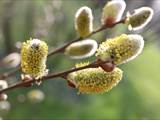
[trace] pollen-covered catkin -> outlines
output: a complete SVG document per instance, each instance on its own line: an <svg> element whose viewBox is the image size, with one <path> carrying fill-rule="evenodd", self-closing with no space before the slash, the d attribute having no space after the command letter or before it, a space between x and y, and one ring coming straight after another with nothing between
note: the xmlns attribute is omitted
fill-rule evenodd
<svg viewBox="0 0 160 120"><path fill-rule="evenodd" d="M47 56L48 52L48 47L46 43L45 42L38 39L31 39L24 42L23 41L21 52L21 68L23 73L28 74L37 79L42 77L43 76L47 74L46 63Z"/></svg>
<svg viewBox="0 0 160 120"><path fill-rule="evenodd" d="M82 7L79 9L78 10L75 15L75 28L79 36L83 38L89 35L93 30L93 18L92 11L89 7L85 6L83 7Z"/></svg>
<svg viewBox="0 0 160 120"><path fill-rule="evenodd" d="M98 93L104 93L110 90L119 83L119 82L122 78L123 71L118 68L116 68L111 72L105 72L102 68L98 67L100 68L89 68L75 72L71 73L67 76L67 79L73 83L74 83L80 94L81 93L85 93L89 94Z"/></svg>
<svg viewBox="0 0 160 120"><path fill-rule="evenodd" d="M142 52L144 45L144 41L142 36L135 34L125 35L127 34L123 34L119 36L111 39L108 39L104 42L102 42L97 50L96 56L100 59L104 61L111 61L116 65L118 65L134 59L135 58Z"/></svg>

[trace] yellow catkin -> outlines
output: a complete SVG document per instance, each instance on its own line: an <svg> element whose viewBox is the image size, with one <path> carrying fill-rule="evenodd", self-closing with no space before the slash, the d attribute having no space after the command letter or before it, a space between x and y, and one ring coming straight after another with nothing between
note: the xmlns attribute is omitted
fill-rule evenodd
<svg viewBox="0 0 160 120"><path fill-rule="evenodd" d="M118 68L116 68L111 72L105 72L102 68L98 67L100 68L90 68L82 70L75 72L69 74L67 78L69 80L75 84L77 89L78 89L79 93L85 93L89 94L98 93L103 93L107 92L113 88L113 87L117 85L122 78L123 71Z"/></svg>
<svg viewBox="0 0 160 120"><path fill-rule="evenodd" d="M47 56L48 52L48 48L47 44L43 41L36 39L31 39L24 42L23 41L21 52L21 68L23 73L28 74L35 78L40 78L45 75L47 74L46 63Z"/></svg>
<svg viewBox="0 0 160 120"><path fill-rule="evenodd" d="M128 35L124 34L121 35L112 39L108 39L104 42L102 42L97 50L96 56L102 60L105 61L111 61L116 65L118 65L134 59L135 58L142 52L144 45L144 41L142 36L135 34Z"/></svg>
<svg viewBox="0 0 160 120"><path fill-rule="evenodd" d="M93 30L93 18L92 11L89 7L85 6L83 7L82 7L79 9L78 10L75 15L75 28L79 36L84 38L85 37L89 35Z"/></svg>

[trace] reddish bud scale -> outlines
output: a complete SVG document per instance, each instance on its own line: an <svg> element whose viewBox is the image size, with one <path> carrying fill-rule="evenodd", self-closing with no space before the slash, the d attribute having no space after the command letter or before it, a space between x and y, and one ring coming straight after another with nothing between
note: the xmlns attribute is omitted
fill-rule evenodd
<svg viewBox="0 0 160 120"><path fill-rule="evenodd" d="M106 19L105 22L104 26L107 27L112 27L114 23L115 23L114 18L110 17Z"/></svg>
<svg viewBox="0 0 160 120"><path fill-rule="evenodd" d="M76 88L76 85L72 82L71 81L67 81L69 87L74 88Z"/></svg>
<svg viewBox="0 0 160 120"><path fill-rule="evenodd" d="M104 71L108 72L112 72L114 70L115 66L113 63L109 62L108 63L102 64L100 64L100 66Z"/></svg>

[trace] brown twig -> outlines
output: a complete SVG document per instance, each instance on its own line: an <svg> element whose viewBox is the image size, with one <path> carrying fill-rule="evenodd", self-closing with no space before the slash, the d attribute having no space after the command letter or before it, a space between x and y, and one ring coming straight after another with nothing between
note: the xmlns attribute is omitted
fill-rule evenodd
<svg viewBox="0 0 160 120"><path fill-rule="evenodd" d="M55 54L59 53L63 53L64 52L66 47L67 47L73 43L87 38L107 28L103 26L103 27L100 28L94 31L90 34L84 38L78 37L80 38L75 38L77 39L73 40L70 42L66 44L61 47L54 50L49 53L48 56L49 57Z"/></svg>
<svg viewBox="0 0 160 120"><path fill-rule="evenodd" d="M59 48L56 49L49 52L48 57L49 57L55 54L59 53L63 53L66 47L67 47L71 44L78 41L84 39L80 37L76 39L71 41L71 42L68 43Z"/></svg>
<svg viewBox="0 0 160 120"><path fill-rule="evenodd" d="M81 67L77 68L73 68L65 71L56 73L52 73L48 75L41 78L40 81L48 80L49 79L59 77L66 78L67 75L72 72L80 70L87 68L94 68L100 66L102 64L106 63L107 61L105 62L100 61L102 62L100 62L96 61L86 66ZM31 78L31 79L24 81L20 79L17 83L13 84L7 88L5 89L0 90L0 94L11 90L17 88L26 86L30 85L29 86L36 81L34 78ZM86 38L78 38L74 40L55 50L51 51L48 55L48 57L58 53L60 53L64 52L65 48L74 42L76 42L80 40L84 39ZM19 68L9 73L6 73L2 75L4 77L2 78L6 78L9 77L13 75L18 71L20 70L20 66ZM91 34L86 37L87 38L101 31L102 31L108 27L104 26L100 27L102 28L97 29L97 30L92 32ZM109 27L114 27L116 25L120 23L124 23L125 21L125 19L122 19L122 20L116 23Z"/></svg>
<svg viewBox="0 0 160 120"><path fill-rule="evenodd" d="M123 19L118 22L117 22L111 26L107 27L108 26L103 26L98 29L94 31L90 34L84 38L78 37L80 38L75 39L68 43L59 48L56 49L49 52L48 57L49 57L58 53L63 53L64 52L66 47L67 47L71 44L78 41L85 39L92 36L93 35L106 29L109 28L113 27L118 24L123 23L125 22L125 18ZM15 70L14 70L9 73L2 73L4 74L0 75L0 79L2 75L3 80L4 79L8 77L10 77L20 70L20 68L19 68Z"/></svg>
<svg viewBox="0 0 160 120"><path fill-rule="evenodd" d="M70 73L80 70L88 68L94 68L100 66L100 65L108 62L108 61L103 62L105 61L98 62L100 61L94 61L96 62L92 62L91 64L81 67L77 68L73 68L62 72L54 73L48 75L43 77L40 79L38 80L42 81L47 80L53 78L59 77L66 78L66 76ZM34 79L34 78L32 78L29 80L24 81L20 79L17 83L14 84L5 89L0 90L0 94L11 90L17 88L26 86L30 85L36 81L39 81Z"/></svg>
<svg viewBox="0 0 160 120"><path fill-rule="evenodd" d="M78 41L88 38L95 34L104 30L108 28L111 28L118 24L123 23L125 22L125 18L121 20L120 21L115 23L111 26L110 27L104 26L102 26L98 29L94 31L84 38L82 38L80 37L74 40L73 40L70 42L64 45L63 46L52 51L48 54L48 57L58 53L63 53L64 52L66 47L67 47L71 44Z"/></svg>

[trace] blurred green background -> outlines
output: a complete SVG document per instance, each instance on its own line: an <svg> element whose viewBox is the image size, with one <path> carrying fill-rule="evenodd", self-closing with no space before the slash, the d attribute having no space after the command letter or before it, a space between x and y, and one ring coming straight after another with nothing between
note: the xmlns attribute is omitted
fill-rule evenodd
<svg viewBox="0 0 160 120"><path fill-rule="evenodd" d="M106 30L91 37L99 42L107 38L116 36L125 33L137 33L142 34L146 42L143 53L135 60L120 66L120 67L124 72L123 80L114 88L110 92L103 94L86 95L84 94L77 95L77 91L67 86L67 82L60 78L58 78L44 82L41 86L35 86L28 88L19 88L8 92L8 100L10 104L10 109L5 111L0 110L1 117L7 120L11 119L18 120L28 119L26 120L42 119L46 120L51 119L75 119L79 120L88 119L137 119L141 120L160 119L160 76L159 72L160 60L160 43L159 38L160 26L159 22L160 16L160 0L126 0L127 6L124 16L128 10L132 11L136 8L143 6L149 6L153 8L155 12L153 19L145 29L134 32L129 32L126 25L118 25L111 29ZM30 38L38 38L47 42L51 50L52 49L62 45L70 41L76 37L76 33L74 29L74 15L77 9L85 5L90 7L93 9L94 17L94 28L97 29L100 25L101 11L107 0L0 0L0 58L2 58L10 53L20 51L19 46L22 42ZM82 60L72 60L62 54L48 58L47 65L50 71L50 72L59 71L71 68L77 62ZM33 90L38 89L45 94L44 100L37 102L30 100L27 96L28 92ZM19 72L17 75L7 79L10 84L17 81L17 80L20 75ZM11 69L5 68L0 68L1 73ZM95 58L93 57L85 60L92 60Z"/></svg>

